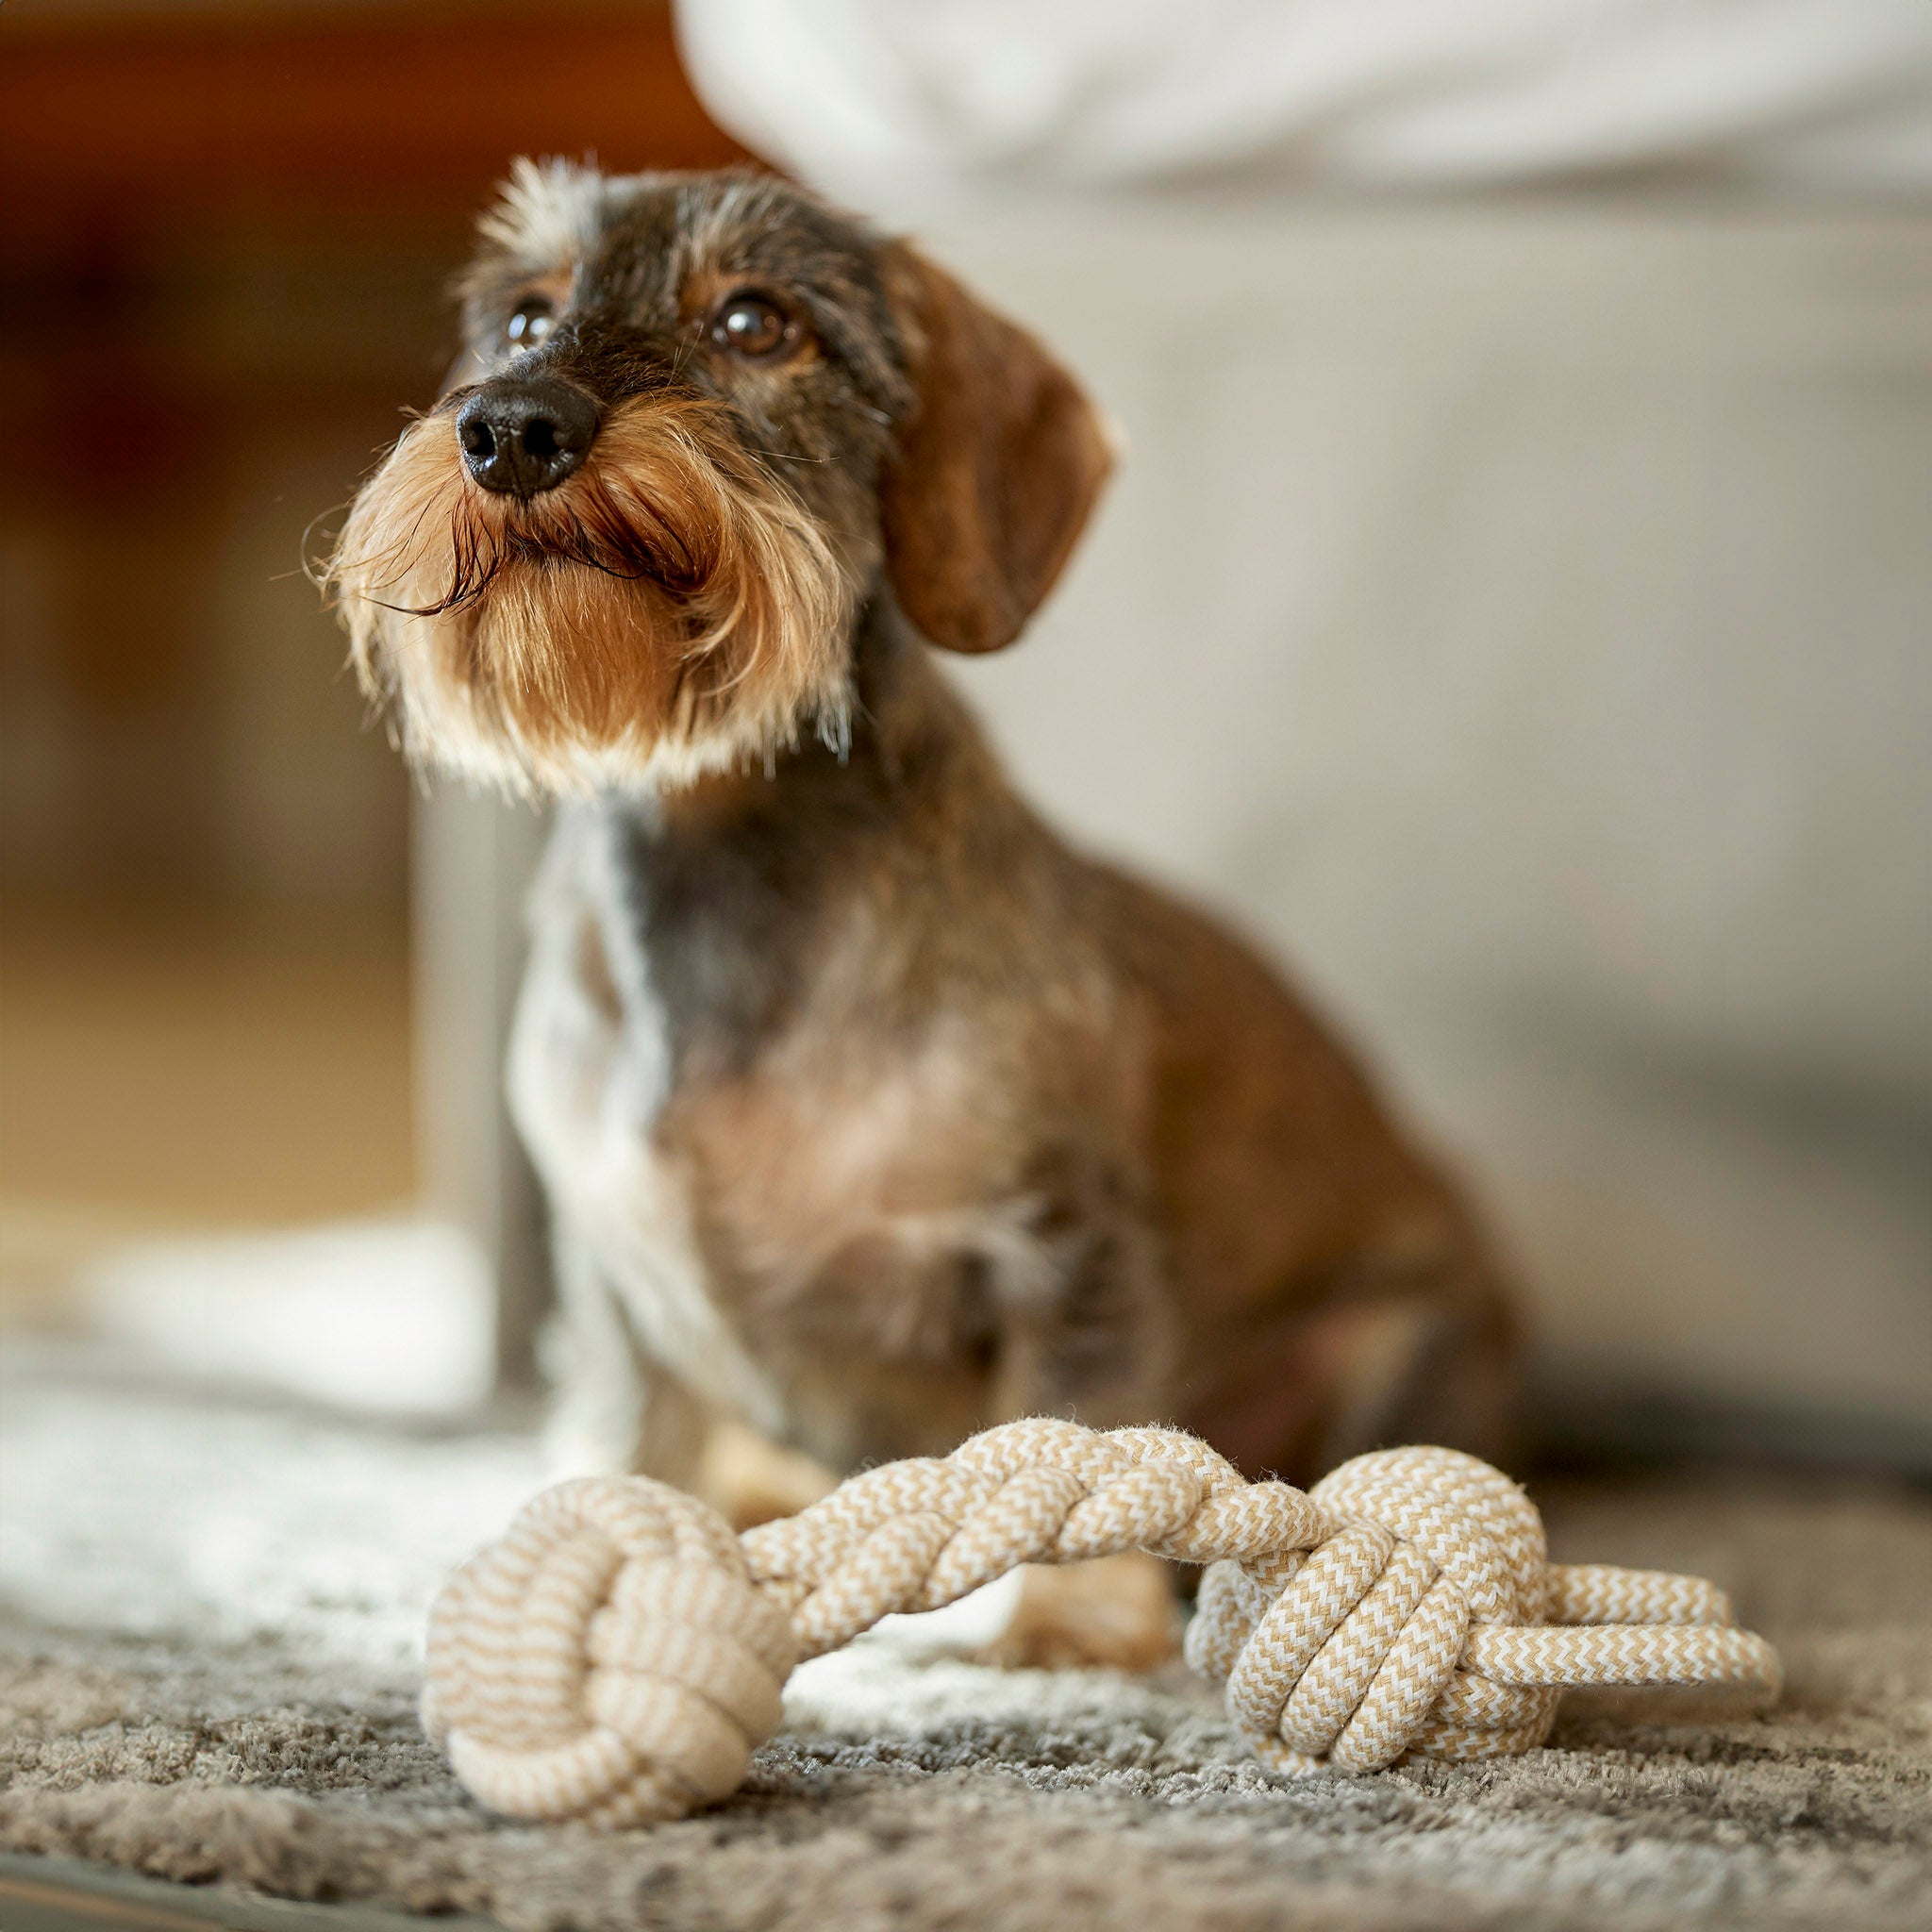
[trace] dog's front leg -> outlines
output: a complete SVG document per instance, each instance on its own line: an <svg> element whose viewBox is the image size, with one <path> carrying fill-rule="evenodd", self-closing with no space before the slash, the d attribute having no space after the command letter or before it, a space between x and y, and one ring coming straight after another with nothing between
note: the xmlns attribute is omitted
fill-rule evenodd
<svg viewBox="0 0 1932 1932"><path fill-rule="evenodd" d="M683 1385L652 1361L642 1349L616 1286L587 1238L560 1216L552 1241L559 1318L549 1341L555 1352L550 1367L558 1393L543 1435L543 1459L554 1479L579 1474L644 1473L686 1489L697 1485L708 1420L703 1407Z"/></svg>
<svg viewBox="0 0 1932 1932"><path fill-rule="evenodd" d="M1117 1172L1105 1165L1084 1171L1048 1197L1040 1225L1049 1264L1039 1291L1010 1310L1003 1351L1001 1408L1008 1414L1060 1414L1101 1425L1164 1420L1169 1407L1174 1343L1155 1236ZM1153 1670L1177 1653L1182 1629L1172 1566L1142 1552L1126 1553L1065 1568L1029 1565L1024 1572L1012 1616L1001 1635L981 1652L985 1660L1011 1667L1100 1666L1132 1672Z"/></svg>
<svg viewBox="0 0 1932 1932"><path fill-rule="evenodd" d="M837 1476L808 1457L772 1442L751 1427L707 1404L645 1351L610 1275L582 1235L560 1224L553 1247L561 1320L555 1334L557 1398L544 1435L543 1458L556 1478L587 1474L632 1473L651 1475L702 1496L738 1530L798 1510L833 1488Z"/></svg>

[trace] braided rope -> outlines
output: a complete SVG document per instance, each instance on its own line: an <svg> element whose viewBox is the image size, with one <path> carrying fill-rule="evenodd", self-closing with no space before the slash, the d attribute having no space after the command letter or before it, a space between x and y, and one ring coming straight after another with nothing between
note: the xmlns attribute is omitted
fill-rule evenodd
<svg viewBox="0 0 1932 1932"><path fill-rule="evenodd" d="M1549 1565L1541 1517L1519 1486L1474 1457L1414 1447L1357 1457L1305 1493L1280 1481L1250 1482L1197 1437L1163 1427L1098 1431L1041 1418L985 1430L947 1457L898 1461L858 1474L801 1513L737 1536L698 1500L641 1476L581 1479L541 1493L443 1589L430 1615L424 1721L470 1790L491 1808L516 1817L623 1826L678 1816L730 1793L780 1720L782 1684L797 1660L839 1647L889 1613L935 1609L1024 1563L1068 1563L1133 1549L1208 1566L1185 1647L1191 1667L1224 1685L1228 1711L1260 1758L1274 1769L1375 1771L1409 1753L1460 1759L1528 1750L1545 1740L1564 1686L1737 1683L1777 1689L1779 1661L1765 1640L1737 1628L1728 1600L1709 1583L1658 1573Z"/></svg>

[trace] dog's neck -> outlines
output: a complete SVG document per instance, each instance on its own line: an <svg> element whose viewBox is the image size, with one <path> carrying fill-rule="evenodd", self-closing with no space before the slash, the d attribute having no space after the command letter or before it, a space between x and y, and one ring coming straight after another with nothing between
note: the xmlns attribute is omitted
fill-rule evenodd
<svg viewBox="0 0 1932 1932"><path fill-rule="evenodd" d="M648 798L610 797L602 808L618 860L617 891L602 908L641 949L655 1007L667 1022L675 1060L700 1045L730 1064L750 1055L804 993L845 910L870 898L881 906L881 956L874 961L884 998L894 969L887 954L919 947L923 919L956 920L958 909L945 883L958 863L958 828L997 824L1015 806L975 723L897 611L883 604L865 612L856 642L854 726L844 754L810 739L765 769L723 775Z"/></svg>
<svg viewBox="0 0 1932 1932"><path fill-rule="evenodd" d="M992 769L976 723L932 662L932 654L889 601L880 598L864 605L854 623L851 717L844 744L833 746L809 730L765 766L751 765L658 791L635 816L640 830L672 843L729 838L734 826L767 836L776 823L837 798L850 814L872 801L898 798L958 777L962 763Z"/></svg>

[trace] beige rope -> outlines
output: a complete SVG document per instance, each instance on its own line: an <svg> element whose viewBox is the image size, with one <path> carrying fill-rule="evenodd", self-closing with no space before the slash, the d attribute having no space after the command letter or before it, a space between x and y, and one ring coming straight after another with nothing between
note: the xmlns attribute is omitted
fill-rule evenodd
<svg viewBox="0 0 1932 1932"><path fill-rule="evenodd" d="M1657 1573L1548 1565L1541 1520L1521 1488L1477 1458L1433 1447L1376 1452L1342 1465L1306 1494L1279 1481L1250 1482L1198 1438L1168 1428L1093 1429L1041 1418L990 1428L946 1457L893 1462L856 1476L798 1515L735 1536L705 1504L646 1477L585 1478L541 1493L444 1588L430 1615L424 1719L465 1785L491 1808L518 1817L625 1825L677 1816L736 1790L757 1747L777 1729L783 1683L796 1660L838 1647L889 1613L934 1609L1025 1562L1066 1563L1133 1549L1208 1566L1186 1643L1190 1664L1226 1686L1227 1709L1263 1762L1281 1770L1378 1770L1408 1753L1463 1758L1527 1750L1544 1741L1563 1686L1780 1682L1772 1646L1737 1627L1727 1599L1709 1583Z"/></svg>

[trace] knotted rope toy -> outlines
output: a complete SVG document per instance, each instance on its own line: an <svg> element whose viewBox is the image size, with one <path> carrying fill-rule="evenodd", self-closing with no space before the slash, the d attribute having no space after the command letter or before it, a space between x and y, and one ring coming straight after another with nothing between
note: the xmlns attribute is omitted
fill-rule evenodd
<svg viewBox="0 0 1932 1932"><path fill-rule="evenodd" d="M544 1491L448 1582L430 1613L424 1722L470 1791L500 1814L621 1827L677 1817L732 1792L780 1720L782 1684L797 1661L839 1647L890 1613L935 1609L1025 1562L1067 1563L1134 1549L1208 1567L1185 1645L1190 1664L1225 1686L1228 1711L1262 1761L1278 1770L1376 1771L1407 1753L1463 1759L1528 1750L1544 1740L1565 1685L1753 1684L1776 1691L1779 1660L1766 1641L1738 1628L1724 1592L1699 1579L1607 1567L1549 1565L1541 1519L1518 1485L1476 1457L1434 1447L1374 1452L1344 1464L1306 1493L1279 1481L1250 1482L1197 1437L1164 1427L1099 1431L1041 1418L989 1428L946 1457L898 1461L859 1474L799 1514L736 1535L705 1503L637 1475L581 1479Z"/></svg>

